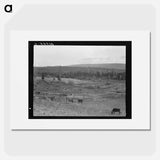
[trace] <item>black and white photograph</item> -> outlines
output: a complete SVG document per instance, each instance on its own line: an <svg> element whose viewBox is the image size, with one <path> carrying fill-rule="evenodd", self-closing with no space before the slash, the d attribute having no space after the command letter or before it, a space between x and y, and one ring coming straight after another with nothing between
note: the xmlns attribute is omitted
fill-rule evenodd
<svg viewBox="0 0 160 160"><path fill-rule="evenodd" d="M90 118L103 119L131 119L131 41L29 41L29 114L29 118L39 118L43 119L48 118L64 118L71 119L69 118L86 119Z"/></svg>

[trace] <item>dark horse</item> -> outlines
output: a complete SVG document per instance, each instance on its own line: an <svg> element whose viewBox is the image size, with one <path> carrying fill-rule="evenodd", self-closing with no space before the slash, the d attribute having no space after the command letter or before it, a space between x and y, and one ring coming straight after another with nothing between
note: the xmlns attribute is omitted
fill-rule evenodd
<svg viewBox="0 0 160 160"><path fill-rule="evenodd" d="M111 114L119 113L120 115L121 112L119 108L113 108L111 112Z"/></svg>

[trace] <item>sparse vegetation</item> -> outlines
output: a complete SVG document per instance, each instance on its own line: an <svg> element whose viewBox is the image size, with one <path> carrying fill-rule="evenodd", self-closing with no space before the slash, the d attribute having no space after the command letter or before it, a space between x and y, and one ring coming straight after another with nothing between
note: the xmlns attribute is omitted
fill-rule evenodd
<svg viewBox="0 0 160 160"><path fill-rule="evenodd" d="M76 67L74 66L70 67L62 66L60 72L59 67L35 67L34 70L34 115L39 116L114 116L112 113L113 108L120 108L120 114L117 116L125 116L125 89L126 91L125 84L125 69L98 68L90 67L92 68L84 67Z"/></svg>

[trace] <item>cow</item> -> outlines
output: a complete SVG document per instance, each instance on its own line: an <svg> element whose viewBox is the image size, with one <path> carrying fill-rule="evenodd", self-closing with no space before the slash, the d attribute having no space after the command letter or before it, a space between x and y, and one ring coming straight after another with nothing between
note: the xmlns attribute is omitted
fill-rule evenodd
<svg viewBox="0 0 160 160"><path fill-rule="evenodd" d="M111 112L111 114L119 113L120 116L121 110L120 112L120 108L113 108Z"/></svg>
<svg viewBox="0 0 160 160"><path fill-rule="evenodd" d="M68 101L73 103L73 101L74 103L73 98L68 98Z"/></svg>
<svg viewBox="0 0 160 160"><path fill-rule="evenodd" d="M35 94L40 94L40 91L36 91Z"/></svg>
<svg viewBox="0 0 160 160"><path fill-rule="evenodd" d="M66 102L69 101L67 102L72 102L73 104L73 97L71 96L67 96L66 98Z"/></svg>
<svg viewBox="0 0 160 160"><path fill-rule="evenodd" d="M75 96L72 94L66 97L66 102L69 101L67 102L72 102L73 103L75 101L79 103L83 103L83 97L81 96Z"/></svg>
<svg viewBox="0 0 160 160"><path fill-rule="evenodd" d="M50 97L50 99L51 101L55 100L55 97Z"/></svg>
<svg viewBox="0 0 160 160"><path fill-rule="evenodd" d="M83 103L83 99L78 99L78 103Z"/></svg>

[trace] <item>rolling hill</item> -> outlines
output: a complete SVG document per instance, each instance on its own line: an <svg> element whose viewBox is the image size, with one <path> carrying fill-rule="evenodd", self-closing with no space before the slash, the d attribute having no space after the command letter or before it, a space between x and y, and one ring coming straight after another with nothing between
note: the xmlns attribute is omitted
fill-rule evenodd
<svg viewBox="0 0 160 160"><path fill-rule="evenodd" d="M125 64L121 63L106 63L104 64L83 64L71 65L69 66L76 67L80 67L95 68L99 68L112 69L116 69L125 70Z"/></svg>
<svg viewBox="0 0 160 160"><path fill-rule="evenodd" d="M112 63L108 64L81 64L66 66L54 66L38 67L34 67L34 74L37 75L44 73L49 74L53 74L61 72L62 73L66 73L73 72L71 73L80 72L93 73L100 72L104 72L112 70L113 72L113 70L117 72L124 72L125 70L125 64L116 63L114 64L115 63Z"/></svg>

